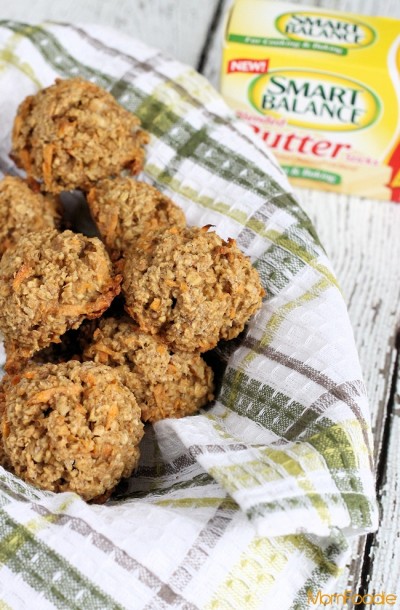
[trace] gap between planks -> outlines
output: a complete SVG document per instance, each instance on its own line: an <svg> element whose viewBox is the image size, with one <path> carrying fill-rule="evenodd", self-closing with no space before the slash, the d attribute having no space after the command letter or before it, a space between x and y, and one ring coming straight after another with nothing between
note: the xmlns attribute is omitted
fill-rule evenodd
<svg viewBox="0 0 400 610"><path fill-rule="evenodd" d="M380 454L376 469L376 487L378 496L382 510L381 519L381 525L390 507L387 502L384 502L384 489L389 472L390 465L390 455L393 450L392 443L399 440L393 437L396 433L396 427L392 426L395 416L398 421L399 415L395 410L400 402L400 371L399 367L400 361L400 328L396 334L395 349L396 355L387 410L387 415L383 431L382 440L382 450ZM380 550L381 529L376 533L370 534L366 537L360 581L358 593L362 596L369 593L379 592L380 577L378 562L382 561ZM384 586L383 591L387 594L394 594L399 591L390 590ZM366 604L362 604L358 607L362 610L366 608ZM398 469L395 475L397 479L399 475ZM396 506L396 497L393 497L393 501Z"/></svg>

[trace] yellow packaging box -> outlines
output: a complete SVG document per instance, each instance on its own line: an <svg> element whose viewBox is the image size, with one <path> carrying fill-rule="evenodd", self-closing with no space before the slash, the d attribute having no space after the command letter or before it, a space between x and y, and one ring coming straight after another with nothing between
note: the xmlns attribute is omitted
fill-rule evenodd
<svg viewBox="0 0 400 610"><path fill-rule="evenodd" d="M400 202L400 21L388 18L363 16L271 0L236 0L227 21L222 61L221 92L240 117L246 120L274 152L291 180L296 185Z"/></svg>

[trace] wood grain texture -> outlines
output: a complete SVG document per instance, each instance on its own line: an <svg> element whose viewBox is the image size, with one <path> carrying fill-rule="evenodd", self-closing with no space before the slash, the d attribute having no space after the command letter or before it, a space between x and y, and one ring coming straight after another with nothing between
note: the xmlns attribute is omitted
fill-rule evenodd
<svg viewBox="0 0 400 610"><path fill-rule="evenodd" d="M337 593L349 588L354 593L384 589L388 593L396 593L400 576L400 554L397 550L400 519L396 494L399 483L400 460L398 455L400 439L400 420L391 415L391 389L397 355L396 336L400 323L400 205L317 191L295 189L303 207L310 216L329 256L342 289L352 323L370 403L376 465L379 472L379 482L386 481L379 494L382 513L382 523L377 534L352 541L351 559L337 584ZM374 0L293 0L297 3L366 14L400 17L400 3L396 0L389 0L384 3ZM204 75L218 88L223 34L225 19L221 17L204 66ZM391 442L387 447L387 432L392 425ZM225 12L231 4L231 0L224 0ZM388 552L393 558L393 563L386 557Z"/></svg>
<svg viewBox="0 0 400 610"><path fill-rule="evenodd" d="M334 268L346 300L370 402L376 467L383 475L386 471L386 454L392 466L392 474L397 471L398 481L400 461L392 453L396 451L396 446L386 447L387 440L385 432L388 425L393 423L389 418L392 380L397 356L396 335L400 320L400 241L397 237L400 233L400 205L320 192L296 189L303 207L311 217ZM398 524L392 519L383 529L383 523L375 535L352 542L352 558L337 585L338 593L349 587L355 594L361 590L365 592L373 592L373 584L368 579L371 571L375 574L380 574L380 582L385 584L385 591L392 593L390 580L393 575L388 573L380 555L370 555L375 547L381 549L386 547L385 539L390 538L394 546L397 540ZM397 565L393 568L399 581L400 552ZM382 511L383 496L379 496Z"/></svg>
<svg viewBox="0 0 400 610"><path fill-rule="evenodd" d="M396 354L395 345L396 331L400 318L400 241L397 237L400 233L400 205L323 192L296 189L302 206L311 217L334 268L347 304L369 396L375 445L375 455L377 459L381 452L386 409L389 400L394 363Z"/></svg>
<svg viewBox="0 0 400 610"><path fill-rule="evenodd" d="M400 495L400 479L399 475L400 453L400 372L397 377L396 389L391 417L386 467L380 491L380 500L382 511L379 535L375 537L371 549L372 566L370 571L368 587L369 591L384 591L398 596L398 604L394 607L399 607L400 597L400 546L399 542L400 532L400 513L399 509Z"/></svg>
<svg viewBox="0 0 400 610"><path fill-rule="evenodd" d="M338 593L349 587L353 592L370 593L383 590L387 593L399 593L400 573L400 553L398 549L399 513L396 495L400 469L398 455L400 424L391 413L391 393L395 364L398 360L398 346L396 338L400 324L400 242L398 238L400 227L400 205L320 192L296 189L304 208L310 215L331 260L343 290L353 328L370 402L376 464L379 486L378 490L382 519L377 534L353 542L351 560L337 585ZM356 13L400 17L400 4L392 0L382 3L377 0L318 0L310 4ZM390 431L391 444L386 445L388 427Z"/></svg>
<svg viewBox="0 0 400 610"><path fill-rule="evenodd" d="M0 0L1 12L1 19L12 19L34 23L39 23L45 20L64 21L101 24L115 28L141 40L151 46L155 46L180 60L193 66L197 65L219 0L133 0L102 1L98 0L14 0L7 4L5 0Z"/></svg>

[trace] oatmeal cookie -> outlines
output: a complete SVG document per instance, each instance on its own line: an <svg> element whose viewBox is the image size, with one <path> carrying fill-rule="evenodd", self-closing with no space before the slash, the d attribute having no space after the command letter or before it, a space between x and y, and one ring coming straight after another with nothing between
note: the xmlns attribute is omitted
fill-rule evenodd
<svg viewBox="0 0 400 610"><path fill-rule="evenodd" d="M220 339L232 339L238 335L252 314L260 308L264 292L257 272L252 266L249 259L238 249L234 240L230 239L226 242L213 232L208 232L208 227L200 228L193 227L180 230L174 228L163 233L150 248L132 249L127 256L124 271L123 291L126 299L126 309L144 331L159 335L174 348L186 351L206 351L214 347Z"/></svg>
<svg viewBox="0 0 400 610"><path fill-rule="evenodd" d="M60 220L60 206L57 198L50 195L45 196L31 189L26 181L18 177L6 176L0 182L0 258L7 248L13 245L20 237L29 233L58 227Z"/></svg>
<svg viewBox="0 0 400 610"><path fill-rule="evenodd" d="M4 335L7 358L6 368L7 372L13 372L23 366L25 359L54 342L58 343L61 337L67 330L78 328L85 318L95 318L100 316L120 290L121 275L114 276L111 262L100 240L67 231L59 234L55 229L27 235L6 251L0 262L0 329Z"/></svg>
<svg viewBox="0 0 400 610"><path fill-rule="evenodd" d="M88 197L88 204L93 218L96 223L108 251L114 260L118 258L133 245L140 236L166 229L172 226L184 227L186 223L182 210L167 197L153 187L145 183L135 181L129 178L120 177L113 180L109 179L102 181L90 190Z"/></svg>
<svg viewBox="0 0 400 610"><path fill-rule="evenodd" d="M142 419L153 423L167 417L177 418L192 414L213 399L213 373L198 353L173 351L157 337L141 331L128 317L122 319L108 318L99 321L99 325L84 352L83 359L88 359L117 368L126 385L133 391L142 412Z"/></svg>
<svg viewBox="0 0 400 610"><path fill-rule="evenodd" d="M123 383L116 371L106 366L88 362L82 363L72 362L56 365L51 364L26 368L20 376L12 377L6 376L2 383L3 416L2 423L5 452L16 474L25 480L43 489L57 492L74 491L88 501L104 494L115 486L121 478L129 476L139 461L139 443L143 435L143 425L140 420L140 410L132 393Z"/></svg>
<svg viewBox="0 0 400 610"><path fill-rule="evenodd" d="M143 146L148 142L148 135L139 128L140 122L138 118L120 106L111 94L92 83L78 78L66 80L57 79L53 85L40 91L35 95L27 97L20 105L14 122L12 138L12 159L31 176L43 183L43 191L54 193L76 189L88 190L100 179L117 175L125 168L136 174L142 169L144 154Z"/></svg>

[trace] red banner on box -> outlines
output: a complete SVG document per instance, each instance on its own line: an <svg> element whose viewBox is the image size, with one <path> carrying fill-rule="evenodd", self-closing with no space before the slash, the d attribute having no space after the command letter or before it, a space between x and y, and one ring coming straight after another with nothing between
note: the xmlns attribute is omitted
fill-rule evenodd
<svg viewBox="0 0 400 610"><path fill-rule="evenodd" d="M249 73L263 74L268 72L269 59L258 60L245 58L240 58L236 59L232 59L228 64L228 73L234 73L238 72Z"/></svg>

